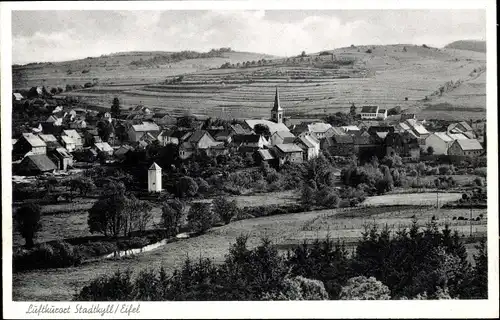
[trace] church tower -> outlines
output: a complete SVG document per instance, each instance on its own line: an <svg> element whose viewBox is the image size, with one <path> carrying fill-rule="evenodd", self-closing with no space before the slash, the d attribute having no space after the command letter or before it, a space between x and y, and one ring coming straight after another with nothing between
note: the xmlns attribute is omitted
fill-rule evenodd
<svg viewBox="0 0 500 320"><path fill-rule="evenodd" d="M284 111L281 107L280 104L278 88L276 88L275 98L274 103L274 105L271 112L271 118L273 122L278 123L283 123L283 119Z"/></svg>

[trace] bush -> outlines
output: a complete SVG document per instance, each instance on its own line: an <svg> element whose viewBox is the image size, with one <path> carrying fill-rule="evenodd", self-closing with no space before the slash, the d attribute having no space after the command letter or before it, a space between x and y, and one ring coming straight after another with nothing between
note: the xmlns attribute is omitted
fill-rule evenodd
<svg viewBox="0 0 500 320"><path fill-rule="evenodd" d="M198 186L194 179L188 176L183 176L185 177L180 178L177 184L177 191L179 196L182 197L192 197L196 195L198 190Z"/></svg>
<svg viewBox="0 0 500 320"><path fill-rule="evenodd" d="M358 277L351 278L347 281L347 285L342 288L340 295L340 300L390 300L390 291L388 287L373 277L366 278L365 276L360 276Z"/></svg>
<svg viewBox="0 0 500 320"><path fill-rule="evenodd" d="M167 232L167 236L173 236L177 235L180 229L183 219L185 212L185 203L177 199L175 199L169 203L163 203L162 208L162 216L161 223L164 229L165 228Z"/></svg>
<svg viewBox="0 0 500 320"><path fill-rule="evenodd" d="M16 271L28 270L37 268L41 269L66 267L79 265L82 262L83 258L80 252L67 242L61 241L57 241L49 243L43 243L30 250L20 250L15 252L13 256L13 269Z"/></svg>
<svg viewBox="0 0 500 320"><path fill-rule="evenodd" d="M192 232L197 233L203 233L212 227L214 223L214 216L212 210L210 210L210 204L204 203L193 203L188 213L187 219L190 228Z"/></svg>
<svg viewBox="0 0 500 320"><path fill-rule="evenodd" d="M83 287L79 293L75 295L73 300L80 301L122 301L133 300L132 294L133 292L133 284L131 278L132 271L128 270L124 272L118 270L112 276L102 276L92 281L87 285Z"/></svg>
<svg viewBox="0 0 500 320"><path fill-rule="evenodd" d="M16 211L14 217L15 222L15 226L18 231L25 239L26 247L30 248L33 247L34 243L33 239L35 238L37 232L40 230L42 226L40 221L41 217L41 211L40 207L36 204L31 203L23 206Z"/></svg>
<svg viewBox="0 0 500 320"><path fill-rule="evenodd" d="M238 212L238 208L235 200L230 201L225 197L218 197L214 199L212 203L213 207L212 209L215 215L218 215L222 221L226 224L230 223L231 219L235 216L236 216Z"/></svg>

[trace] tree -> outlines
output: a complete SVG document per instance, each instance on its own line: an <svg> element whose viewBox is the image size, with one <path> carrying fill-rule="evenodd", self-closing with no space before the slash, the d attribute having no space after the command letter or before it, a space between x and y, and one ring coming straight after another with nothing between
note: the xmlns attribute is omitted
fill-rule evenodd
<svg viewBox="0 0 500 320"><path fill-rule="evenodd" d="M212 227L214 221L214 217L213 213L210 209L210 204L204 203L193 203L188 213L187 218L190 228L193 232L198 233L203 233Z"/></svg>
<svg viewBox="0 0 500 320"><path fill-rule="evenodd" d="M40 221L41 217L41 211L40 207L36 204L29 204L25 205L18 209L15 214L16 228L23 237L25 239L26 247L30 248L34 246L34 240L36 233L40 230L42 226Z"/></svg>
<svg viewBox="0 0 500 320"><path fill-rule="evenodd" d="M434 148L431 146L430 145L427 149L427 154L429 155L433 155L434 152Z"/></svg>
<svg viewBox="0 0 500 320"><path fill-rule="evenodd" d="M271 136L270 130L268 126L264 124L256 124L254 128L255 135L256 134L261 135L267 138Z"/></svg>
<svg viewBox="0 0 500 320"><path fill-rule="evenodd" d="M232 218L237 215L238 209L238 208L235 200L230 201L225 197L221 196L214 199L212 203L213 207L213 211L215 215L216 213L225 224L229 224Z"/></svg>
<svg viewBox="0 0 500 320"><path fill-rule="evenodd" d="M126 215L126 203L127 199L124 194L125 190L123 183L117 183L112 181L106 185L106 192L92 207L89 211L88 220L89 229L91 233L101 233L107 237L108 236L118 237L120 233L124 230L128 222Z"/></svg>
<svg viewBox="0 0 500 320"><path fill-rule="evenodd" d="M111 108L111 113L115 118L119 116L120 114L120 102L118 98L119 97L114 97Z"/></svg>
<svg viewBox="0 0 500 320"><path fill-rule="evenodd" d="M305 57L306 56L306 52L304 51L302 51L300 56L303 57Z"/></svg>
<svg viewBox="0 0 500 320"><path fill-rule="evenodd" d="M184 197L191 197L197 194L198 188L198 186L194 179L188 176L183 176L185 177L180 178L177 184L177 191L179 196L183 198Z"/></svg>
<svg viewBox="0 0 500 320"><path fill-rule="evenodd" d="M124 229L123 234L130 236L130 232L137 230L141 232L141 233L145 231L148 225L151 221L153 217L151 212L152 208L151 204L147 201L139 200L133 195L129 196L125 203L124 213L126 221L124 225Z"/></svg>
<svg viewBox="0 0 500 320"><path fill-rule="evenodd" d="M162 206L162 215L161 222L162 226L166 229L168 236L174 236L178 233L182 223L185 212L185 203L178 199L175 199L169 203L164 202Z"/></svg>
<svg viewBox="0 0 500 320"><path fill-rule="evenodd" d="M351 278L347 281L347 285L342 288L340 295L340 300L390 300L390 291L388 287L373 277L358 276L358 277Z"/></svg>
<svg viewBox="0 0 500 320"><path fill-rule="evenodd" d="M112 124L107 121L101 121L97 124L98 134L100 138L101 138L103 142L108 142L110 137L114 130Z"/></svg>
<svg viewBox="0 0 500 320"><path fill-rule="evenodd" d="M356 117L356 107L354 103L352 103L350 107L350 111L349 113L353 118Z"/></svg>
<svg viewBox="0 0 500 320"><path fill-rule="evenodd" d="M58 88L54 87L50 89L50 93L53 95L57 94L57 89Z"/></svg>

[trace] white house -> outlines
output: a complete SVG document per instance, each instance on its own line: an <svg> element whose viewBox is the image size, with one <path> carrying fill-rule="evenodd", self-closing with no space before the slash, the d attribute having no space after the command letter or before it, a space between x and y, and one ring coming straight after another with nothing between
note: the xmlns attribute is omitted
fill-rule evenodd
<svg viewBox="0 0 500 320"><path fill-rule="evenodd" d="M133 142L137 142L140 141L143 135L149 132L155 136L157 136L160 131L160 127L155 123L151 122L144 122L141 124L133 125L129 128L128 132L129 140Z"/></svg>
<svg viewBox="0 0 500 320"><path fill-rule="evenodd" d="M64 131L60 134L63 136L67 136L73 139L75 143L75 148L78 149L83 148L83 140L76 130L72 129L73 130L62 130Z"/></svg>
<svg viewBox="0 0 500 320"><path fill-rule="evenodd" d="M292 143L294 142L296 138L291 132L287 131L276 131L271 135L270 140L271 145L283 144Z"/></svg>
<svg viewBox="0 0 500 320"><path fill-rule="evenodd" d="M477 156L481 155L484 151L481 145L478 140L474 139L469 139L465 140L455 140L450 146L448 150L448 155L465 156Z"/></svg>
<svg viewBox="0 0 500 320"><path fill-rule="evenodd" d="M162 188L162 168L155 163L154 163L149 167L148 172L148 191L151 192L161 192Z"/></svg>
<svg viewBox="0 0 500 320"><path fill-rule="evenodd" d="M62 135L61 137L61 141L64 148L70 152L73 152L75 149L76 151L76 144L73 138L70 137L65 135Z"/></svg>
<svg viewBox="0 0 500 320"><path fill-rule="evenodd" d="M360 113L361 115L361 119L376 119L378 118L379 108L378 106L363 106Z"/></svg>
<svg viewBox="0 0 500 320"><path fill-rule="evenodd" d="M434 150L432 154L441 155L447 155L449 147L454 140L450 136L445 133L447 132L437 132L430 134L425 140L425 150L427 150L430 146Z"/></svg>
<svg viewBox="0 0 500 320"><path fill-rule="evenodd" d="M388 112L387 109L379 109L378 111L377 118L381 120L386 120L388 116Z"/></svg>

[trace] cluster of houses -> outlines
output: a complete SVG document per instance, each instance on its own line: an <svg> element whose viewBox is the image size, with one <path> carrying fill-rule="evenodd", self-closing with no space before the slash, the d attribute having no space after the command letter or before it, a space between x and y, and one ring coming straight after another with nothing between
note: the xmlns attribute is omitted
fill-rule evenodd
<svg viewBox="0 0 500 320"><path fill-rule="evenodd" d="M112 159L123 160L129 151L148 147L153 143L163 146L174 144L178 146L178 155L180 159L186 160L197 154L203 153L209 156L226 155L236 152L246 157L252 157L257 162L267 162L278 167L288 162L300 163L317 157L322 149L334 156L348 156L353 154L363 157L380 156L397 154L404 158L418 160L422 152L432 147L433 154L468 156L479 156L484 152L482 144L478 140L475 132L467 122L452 123L444 132L429 132L414 114L402 114L398 120L387 125L387 110L374 106L365 106L360 109L361 120L355 125L335 127L325 122L305 122L287 126L284 122L284 110L281 105L277 88L270 120L258 119L248 119L228 127L199 127L182 128L177 125L177 118L160 112L154 112L147 107L139 106L119 119L113 118L109 112L103 112L97 115L87 110L75 108L65 112L59 107L55 107L45 121L13 142L13 158L19 162L18 174L36 174L57 170L66 170L72 166L75 156L78 155L78 161L96 161L99 155L105 155ZM113 123L115 130L109 134L107 142L102 141L95 123L89 122L90 118L106 123ZM268 127L268 131L262 132L262 127Z"/></svg>

